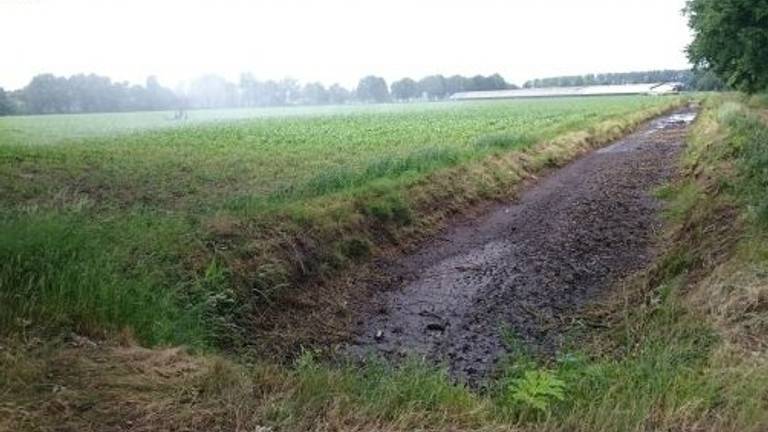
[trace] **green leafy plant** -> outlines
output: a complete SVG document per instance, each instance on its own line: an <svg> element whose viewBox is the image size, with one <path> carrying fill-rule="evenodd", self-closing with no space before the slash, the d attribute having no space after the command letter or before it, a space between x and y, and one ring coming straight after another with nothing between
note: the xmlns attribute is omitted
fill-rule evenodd
<svg viewBox="0 0 768 432"><path fill-rule="evenodd" d="M544 370L531 370L525 372L522 378L516 379L512 382L508 388L512 400L513 400L542 413L549 413L551 406L554 402L564 400L565 396L565 382L558 378L554 373Z"/></svg>

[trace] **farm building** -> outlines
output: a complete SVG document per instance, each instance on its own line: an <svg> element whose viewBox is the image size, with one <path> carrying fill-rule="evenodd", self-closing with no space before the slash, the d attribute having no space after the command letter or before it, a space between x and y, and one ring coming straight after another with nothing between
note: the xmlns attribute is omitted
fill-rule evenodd
<svg viewBox="0 0 768 432"><path fill-rule="evenodd" d="M456 100L501 99L530 98L563 97L588 96L615 95L638 95L642 94L653 95L676 94L682 89L683 83L660 83L592 86L540 88L505 90L461 92L453 94L449 99Z"/></svg>

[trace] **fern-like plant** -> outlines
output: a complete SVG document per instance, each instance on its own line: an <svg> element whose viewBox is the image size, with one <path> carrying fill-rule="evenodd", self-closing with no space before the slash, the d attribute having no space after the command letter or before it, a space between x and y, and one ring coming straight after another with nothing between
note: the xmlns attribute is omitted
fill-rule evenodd
<svg viewBox="0 0 768 432"><path fill-rule="evenodd" d="M564 400L565 396L565 382L558 378L554 373L544 370L531 370L525 372L522 378L515 379L510 385L508 389L513 400L542 413L549 413L551 406L554 402Z"/></svg>

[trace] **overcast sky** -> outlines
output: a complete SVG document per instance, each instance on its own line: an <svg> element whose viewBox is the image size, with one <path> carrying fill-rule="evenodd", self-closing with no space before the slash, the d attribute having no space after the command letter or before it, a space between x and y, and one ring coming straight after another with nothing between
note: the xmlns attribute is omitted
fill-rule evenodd
<svg viewBox="0 0 768 432"><path fill-rule="evenodd" d="M387 1L345 0L0 0L0 86L12 89L24 86L35 74L48 72L66 76L81 72L108 75L114 79L142 83L147 75L156 74L162 83L170 86L206 73L217 73L236 81L241 72L251 72L259 79L277 79L288 76L304 81L338 82L352 87L363 74L378 74L390 81L406 76L417 78L434 73L466 75L500 73L509 81L520 84L530 78L558 75L689 67L683 51L691 37L680 12L686 0L391 0Z"/></svg>

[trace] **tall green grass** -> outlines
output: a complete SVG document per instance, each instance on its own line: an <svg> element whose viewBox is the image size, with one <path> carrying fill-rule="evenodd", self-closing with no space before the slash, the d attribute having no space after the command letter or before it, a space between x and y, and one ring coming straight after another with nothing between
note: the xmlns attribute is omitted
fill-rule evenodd
<svg viewBox="0 0 768 432"><path fill-rule="evenodd" d="M731 129L729 139L731 147L737 155L739 169L743 180L736 184L740 194L749 204L756 218L763 224L768 224L768 126L763 119L751 114L738 111L729 111L724 114L726 123Z"/></svg>
<svg viewBox="0 0 768 432"><path fill-rule="evenodd" d="M146 343L184 343L203 346L209 342L210 335L200 305L188 304L195 281L181 278L180 250L189 240L184 238L190 228L182 221L150 213L133 213L100 217L88 217L75 213L30 212L22 215L3 215L0 219L0 327L3 333L33 330L60 332L63 328L95 336L126 329Z"/></svg>

